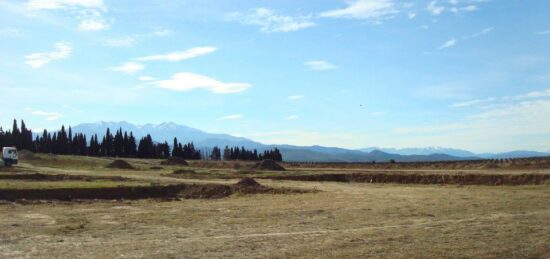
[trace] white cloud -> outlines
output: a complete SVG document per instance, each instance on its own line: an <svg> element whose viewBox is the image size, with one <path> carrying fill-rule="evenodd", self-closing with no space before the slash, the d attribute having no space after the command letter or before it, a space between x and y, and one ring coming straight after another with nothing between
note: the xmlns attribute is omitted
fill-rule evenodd
<svg viewBox="0 0 550 259"><path fill-rule="evenodd" d="M456 39L451 39L447 41L440 46L439 45L439 49L443 49L455 46L456 42L457 42Z"/></svg>
<svg viewBox="0 0 550 259"><path fill-rule="evenodd" d="M235 120L242 119L244 116L240 114L232 114L234 115L229 115L218 118L218 120Z"/></svg>
<svg viewBox="0 0 550 259"><path fill-rule="evenodd" d="M111 67L108 70L126 73L131 74L135 73L144 69L145 67L143 64L131 62L127 62L119 66Z"/></svg>
<svg viewBox="0 0 550 259"><path fill-rule="evenodd" d="M415 13L409 13L408 16L409 19L413 19L418 15Z"/></svg>
<svg viewBox="0 0 550 259"><path fill-rule="evenodd" d="M240 12L231 13L226 16L226 20L239 22L246 25L253 25L260 26L260 31L265 33L282 32L291 32L315 26L317 24L311 21L311 16L286 16L277 14L275 11L265 8L257 8L248 13L238 13Z"/></svg>
<svg viewBox="0 0 550 259"><path fill-rule="evenodd" d="M533 91L526 94L513 96L512 99L522 99L537 98L546 97L550 97L550 89L545 89L547 90L537 91Z"/></svg>
<svg viewBox="0 0 550 259"><path fill-rule="evenodd" d="M103 14L107 12L107 8L103 1L104 0L29 0L26 4L27 8L32 11L48 10L51 11L66 11L75 17L79 21L78 30L83 31L97 31L109 29L110 25L108 21L103 18Z"/></svg>
<svg viewBox="0 0 550 259"><path fill-rule="evenodd" d="M170 35L174 33L172 30L164 28L157 28L150 34L151 36L160 37L164 37Z"/></svg>
<svg viewBox="0 0 550 259"><path fill-rule="evenodd" d="M425 9L433 15L440 15L445 9L445 7L437 5L437 1L431 1Z"/></svg>
<svg viewBox="0 0 550 259"><path fill-rule="evenodd" d="M28 8L33 9L39 10L43 9L50 10L62 9L73 8L91 8L104 9L105 7L103 0L31 0L26 3Z"/></svg>
<svg viewBox="0 0 550 259"><path fill-rule="evenodd" d="M291 116L287 116L282 119L284 120L295 120L299 119L299 116L295 115L289 115Z"/></svg>
<svg viewBox="0 0 550 259"><path fill-rule="evenodd" d="M308 61L304 63L310 70L317 70L319 71L324 70L328 70L337 69L338 67L326 61L320 60L316 60L312 61Z"/></svg>
<svg viewBox="0 0 550 259"><path fill-rule="evenodd" d="M4 28L0 29L0 37L16 37L21 35L21 32L18 30L14 28Z"/></svg>
<svg viewBox="0 0 550 259"><path fill-rule="evenodd" d="M104 40L103 45L103 46L110 47L128 47L133 45L136 41L136 39L132 37L127 37L123 38L118 38L108 39Z"/></svg>
<svg viewBox="0 0 550 259"><path fill-rule="evenodd" d="M322 17L333 18L358 19L373 19L378 20L387 18L399 12L396 8L396 6L393 0L356 0L352 1L347 1L348 6L344 8L332 10L323 12L318 16Z"/></svg>
<svg viewBox="0 0 550 259"><path fill-rule="evenodd" d="M27 108L24 110L31 112L31 114L39 116L45 117L46 120L50 121L59 119L61 116L60 114L51 112L47 112L38 110L34 110Z"/></svg>
<svg viewBox="0 0 550 259"><path fill-rule="evenodd" d="M302 99L305 97L302 95L292 95L287 98L290 100L297 100Z"/></svg>
<svg viewBox="0 0 550 259"><path fill-rule="evenodd" d="M42 67L52 61L65 59L65 58L69 57L72 51L72 48L69 43L59 42L54 44L54 51L50 52L45 52L33 53L25 56L25 63L34 68L38 68Z"/></svg>
<svg viewBox="0 0 550 259"><path fill-rule="evenodd" d="M153 82L153 84L159 87L179 91L188 91L196 89L204 89L216 94L225 94L241 92L246 90L252 86L247 83L225 83L209 77L197 74L187 72L183 72L172 75L171 79L165 80L161 80Z"/></svg>
<svg viewBox="0 0 550 259"><path fill-rule="evenodd" d="M197 47L189 49L185 51L177 52L173 52L165 54L147 56L136 58L136 60L143 61L168 61L173 62L190 59L204 55L209 54L217 50L218 49L214 47L207 46L205 47Z"/></svg>
<svg viewBox="0 0 550 259"><path fill-rule="evenodd" d="M468 107L473 106L479 104L483 102L484 101L480 99L477 99L473 100L467 101L455 103L449 106L449 107L453 108L457 108Z"/></svg>
<svg viewBox="0 0 550 259"><path fill-rule="evenodd" d="M536 34L543 35L550 34L550 30L544 30L546 31L541 31Z"/></svg>
<svg viewBox="0 0 550 259"><path fill-rule="evenodd" d="M490 108L507 106L509 102L520 101L531 99L537 99L546 98L550 97L550 89L544 89L546 90L534 91L523 94L515 95L511 96L495 97L490 97L483 99L478 99L470 100L462 102L454 103L448 107L454 108L458 108L471 107L489 104L492 103L496 103L495 105L485 106L481 108L489 107Z"/></svg>
<svg viewBox="0 0 550 259"><path fill-rule="evenodd" d="M495 29L493 28L495 27L487 27L480 31L471 35L464 37L465 40L468 39L474 38L488 34Z"/></svg>
<svg viewBox="0 0 550 259"><path fill-rule="evenodd" d="M138 79L138 80L143 81L151 81L155 79L154 77L148 76L140 76Z"/></svg>
<svg viewBox="0 0 550 259"><path fill-rule="evenodd" d="M84 31L98 31L107 29L111 26L108 23L103 20L85 20L81 21L78 27L79 30Z"/></svg>
<svg viewBox="0 0 550 259"><path fill-rule="evenodd" d="M469 12L478 10L478 7L475 5L467 5L469 6L459 7L453 7L448 10L451 12L456 13L465 12Z"/></svg>

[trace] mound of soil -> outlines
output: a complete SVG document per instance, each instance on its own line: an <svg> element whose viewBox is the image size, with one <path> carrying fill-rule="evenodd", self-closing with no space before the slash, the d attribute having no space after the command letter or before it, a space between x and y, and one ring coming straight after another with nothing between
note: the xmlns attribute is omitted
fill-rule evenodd
<svg viewBox="0 0 550 259"><path fill-rule="evenodd" d="M286 169L273 160L269 159L265 159L267 160L263 160L255 165L253 169L262 170L281 171L286 171L284 170Z"/></svg>
<svg viewBox="0 0 550 259"><path fill-rule="evenodd" d="M153 166L148 169L155 170L161 170L165 168L157 166Z"/></svg>
<svg viewBox="0 0 550 259"><path fill-rule="evenodd" d="M166 165L173 165L188 166L189 164L183 158L179 157L171 157L166 160L162 162L161 163L161 164Z"/></svg>
<svg viewBox="0 0 550 259"><path fill-rule="evenodd" d="M261 187L261 184L256 181L252 178L248 177L246 177L242 179L237 183L234 185L241 187Z"/></svg>
<svg viewBox="0 0 550 259"><path fill-rule="evenodd" d="M329 174L307 175L293 175L269 177L270 179L308 181L322 181L345 182L380 183L415 184L447 184L470 185L531 185L550 184L550 174L526 174L516 175L494 174L414 174L392 173L353 173L351 174Z"/></svg>
<svg viewBox="0 0 550 259"><path fill-rule="evenodd" d="M124 169L135 169L135 167L134 167L130 164L124 160L114 160L114 161L106 166L107 168Z"/></svg>

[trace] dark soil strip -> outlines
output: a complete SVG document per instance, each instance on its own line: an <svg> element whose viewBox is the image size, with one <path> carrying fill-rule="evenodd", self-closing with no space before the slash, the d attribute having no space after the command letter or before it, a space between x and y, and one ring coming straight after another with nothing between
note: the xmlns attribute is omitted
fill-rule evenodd
<svg viewBox="0 0 550 259"><path fill-rule="evenodd" d="M17 174L0 174L0 180L23 180L46 181L56 181L75 180L88 181L99 180L122 181L129 181L129 179L124 177L116 176L104 176L106 177L98 176L72 175L60 174L51 175L49 174L31 173L32 174L27 173L21 173Z"/></svg>
<svg viewBox="0 0 550 259"><path fill-rule="evenodd" d="M269 193L275 194L304 193L309 191L290 189L275 189L263 186L222 185L220 184L180 184L176 185L154 186L119 187L99 188L69 188L47 189L0 189L0 200L6 200L11 201L23 199L30 200L61 200L65 201L77 199L95 199L114 200L125 199L132 200L137 199L160 198L175 198L196 199L200 198L209 199L223 198L238 192L246 194Z"/></svg>
<svg viewBox="0 0 550 259"><path fill-rule="evenodd" d="M469 185L531 185L550 184L550 174L521 174L519 175L483 174L408 174L375 173L355 173L351 174L329 174L307 175L294 175L267 177L268 179L283 180L310 181L356 182L367 183L387 183L410 184L446 184Z"/></svg>

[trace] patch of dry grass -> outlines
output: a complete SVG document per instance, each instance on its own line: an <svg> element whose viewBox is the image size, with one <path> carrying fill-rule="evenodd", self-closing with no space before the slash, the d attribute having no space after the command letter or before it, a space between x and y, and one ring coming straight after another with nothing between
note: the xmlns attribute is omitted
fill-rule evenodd
<svg viewBox="0 0 550 259"><path fill-rule="evenodd" d="M320 191L306 194L279 194L237 195L215 200L189 200L162 202L157 200L82 202L59 202L51 204L31 204L5 203L0 205L0 257L231 257L319 257L323 258L358 257L397 258L442 257L461 258L550 258L550 185L522 186L498 186L412 185L284 181L257 179L261 184L276 188L294 188ZM139 170L107 170L102 167L79 167L78 163L68 166L53 167L24 161L20 170L36 170L43 173L55 173L122 176L147 182L175 183L180 182L234 184L237 179L224 179L223 176L270 175L274 172L245 172L232 169L209 169L190 166L201 177L182 179L162 176L179 167L164 166L159 170L145 170L159 161L130 160ZM299 171L305 173L318 173L318 171ZM292 174L297 172L285 172L281 174Z"/></svg>

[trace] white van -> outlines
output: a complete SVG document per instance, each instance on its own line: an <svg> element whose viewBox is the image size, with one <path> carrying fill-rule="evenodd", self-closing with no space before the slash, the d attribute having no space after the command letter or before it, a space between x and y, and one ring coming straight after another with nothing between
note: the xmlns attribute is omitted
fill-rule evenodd
<svg viewBox="0 0 550 259"><path fill-rule="evenodd" d="M4 163L5 166L10 166L18 163L18 153L16 148L14 147L4 147L2 151L2 159Z"/></svg>

